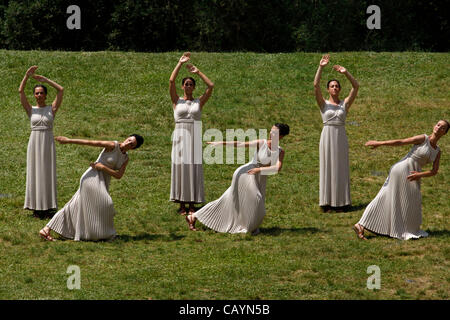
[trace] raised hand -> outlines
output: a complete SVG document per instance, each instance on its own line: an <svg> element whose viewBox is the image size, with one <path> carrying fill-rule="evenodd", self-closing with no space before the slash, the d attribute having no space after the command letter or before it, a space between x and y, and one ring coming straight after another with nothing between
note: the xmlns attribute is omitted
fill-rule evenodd
<svg viewBox="0 0 450 320"><path fill-rule="evenodd" d="M339 72L341 73L345 73L347 71L346 68L343 67L339 65L334 65L333 68L334 69Z"/></svg>
<svg viewBox="0 0 450 320"><path fill-rule="evenodd" d="M188 61L189 61L191 53L189 52L184 52L183 56L180 58L179 62L183 64L184 63Z"/></svg>
<svg viewBox="0 0 450 320"><path fill-rule="evenodd" d="M379 146L379 145L378 141L374 141L372 140L367 142L366 141L365 146L371 147L371 149L374 149Z"/></svg>
<svg viewBox="0 0 450 320"><path fill-rule="evenodd" d="M32 77L36 80L40 82L48 82L48 79L46 77L39 75L34 75L36 74L32 75Z"/></svg>
<svg viewBox="0 0 450 320"><path fill-rule="evenodd" d="M199 72L198 68L194 66L191 64L187 64L186 66L189 72L193 73L197 73Z"/></svg>
<svg viewBox="0 0 450 320"><path fill-rule="evenodd" d="M62 144L66 144L69 143L69 138L62 136L59 136L55 137L55 140Z"/></svg>
<svg viewBox="0 0 450 320"><path fill-rule="evenodd" d="M320 61L320 64L318 64L322 67L326 66L329 62L329 58L330 58L329 54L325 54Z"/></svg>
<svg viewBox="0 0 450 320"><path fill-rule="evenodd" d="M38 67L39 66L32 66L27 70L26 74L28 77L33 76L34 73Z"/></svg>

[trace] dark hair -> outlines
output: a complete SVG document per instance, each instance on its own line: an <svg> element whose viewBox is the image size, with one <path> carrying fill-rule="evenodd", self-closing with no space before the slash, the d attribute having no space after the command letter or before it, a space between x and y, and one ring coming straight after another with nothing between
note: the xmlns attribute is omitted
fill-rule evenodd
<svg viewBox="0 0 450 320"><path fill-rule="evenodd" d="M327 88L329 88L330 83L334 81L338 83L339 88L341 88L340 82L339 81L335 79L332 79L328 81L327 84Z"/></svg>
<svg viewBox="0 0 450 320"><path fill-rule="evenodd" d="M128 137L130 137L134 136L136 139L136 143L137 141L136 147L132 149L136 149L138 148L143 144L144 140L145 139L141 136L137 134L132 134Z"/></svg>
<svg viewBox="0 0 450 320"><path fill-rule="evenodd" d="M447 126L445 134L449 131L450 124L449 121L445 120L441 120L445 122L446 122Z"/></svg>
<svg viewBox="0 0 450 320"><path fill-rule="evenodd" d="M273 125L276 126L279 130L279 135L281 136L285 136L289 134L290 130L289 126L286 124L281 123L277 123Z"/></svg>
<svg viewBox="0 0 450 320"><path fill-rule="evenodd" d="M35 93L35 89L41 87L44 89L44 93L47 94L47 89L44 85L40 84L38 84L34 86L33 90L33 94Z"/></svg>
<svg viewBox="0 0 450 320"><path fill-rule="evenodd" d="M182 81L182 85L184 85L185 81L189 79L190 80L193 82L194 86L194 88L196 84L195 79L194 79L191 77L185 77L187 78L183 78Z"/></svg>

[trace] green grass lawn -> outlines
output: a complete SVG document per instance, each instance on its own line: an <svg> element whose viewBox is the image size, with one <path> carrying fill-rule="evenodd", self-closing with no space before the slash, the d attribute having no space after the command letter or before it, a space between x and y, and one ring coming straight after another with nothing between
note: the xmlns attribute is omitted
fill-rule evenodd
<svg viewBox="0 0 450 320"><path fill-rule="evenodd" d="M173 115L168 89L169 77L182 52L162 53L0 51L1 116L0 212L0 299L394 299L449 299L450 134L440 140L442 154L439 175L422 180L423 229L430 233L430 238L402 241L380 236L369 236L369 241L358 241L351 227L360 217L383 183L391 166L408 152L409 147L382 147L374 150L364 147L366 140L400 138L424 133L431 134L433 125L441 118L449 119L450 53L396 53L352 52L331 54L331 63L345 66L360 82L360 90L347 118L347 132L350 148L352 210L346 213L324 214L318 208L319 172L318 145L323 122L313 95L313 80L321 54L307 53L275 54L233 53L192 53L191 61L215 83L213 95L203 110L203 130L215 128L225 133L227 129L269 129L276 121L290 124L291 134L281 141L286 154L282 172L268 178L266 198L266 216L258 236L221 234L200 227L200 232L189 232L185 219L176 214L178 206L169 202L171 137L174 126ZM95 139L121 140L131 133L139 133L145 137L145 143L139 150L130 152L130 162L123 178L119 181L112 179L110 192L116 208L115 226L120 238L112 242L41 241L37 233L48 221L30 217L32 213L23 209L26 172L26 149L31 126L19 100L18 88L27 67L38 64L37 71L65 87L64 101L55 119L54 134ZM101 151L96 148L57 144L58 205L61 209L77 189L81 175ZM234 170L241 164L204 164L206 201L215 200L229 187ZM367 267L378 265L381 272L381 289L367 290ZM70 265L80 266L81 290L69 290L66 284L70 274L65 272ZM347 95L351 84L328 66L323 73L322 86L331 78L339 78ZM35 80L29 80L26 91L30 101ZM197 97L206 87L198 77ZM53 100L56 90L49 88L48 102ZM189 73L183 68L177 81Z"/></svg>

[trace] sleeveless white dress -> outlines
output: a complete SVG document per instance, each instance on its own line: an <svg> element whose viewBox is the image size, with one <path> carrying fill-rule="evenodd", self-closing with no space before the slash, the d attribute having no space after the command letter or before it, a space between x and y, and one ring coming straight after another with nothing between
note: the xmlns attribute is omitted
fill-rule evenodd
<svg viewBox="0 0 450 320"><path fill-rule="evenodd" d="M348 141L345 128L346 114L347 114L344 100L337 106L330 103L326 100L320 111L324 125L321 134L319 148L320 170L319 201L319 206L326 206L339 207L351 205L350 188L349 151Z"/></svg>
<svg viewBox="0 0 450 320"><path fill-rule="evenodd" d="M174 110L175 128L172 138L171 171L171 178L170 201L176 202L195 203L201 203L205 202L204 193L204 184L202 160L202 137L201 116L200 99L195 99L192 101L179 98Z"/></svg>
<svg viewBox="0 0 450 320"><path fill-rule="evenodd" d="M54 119L52 106L38 107L33 106L30 115L31 132L27 149L27 163L26 186L24 208L32 210L48 210L57 208L57 192L56 169L56 155L54 138L53 133L53 123Z"/></svg>
<svg viewBox="0 0 450 320"><path fill-rule="evenodd" d="M54 216L47 225L52 230L66 238L77 241L82 240L104 240L112 238L116 235L113 220L115 213L113 202L109 193L109 187L111 176L103 171L97 170L90 167L82 176L80 180L80 187L68 203L59 211ZM128 158L128 153L122 153L119 147L119 143L115 140L115 147L112 151L106 152L104 148L98 157L97 161L115 170L119 169Z"/></svg>
<svg viewBox="0 0 450 320"><path fill-rule="evenodd" d="M246 173L251 169L276 164L280 150L271 151L265 139L263 145L256 151L252 160L248 163L235 170L232 180L231 185L220 198L207 204L202 208L193 214L201 223L216 231L226 233L247 233L255 231L262 222L265 215L265 192L267 175L263 175L259 173L252 175Z"/></svg>
<svg viewBox="0 0 450 320"><path fill-rule="evenodd" d="M431 146L427 135L425 135L425 139L423 143L412 147L409 153L401 160L392 166L388 176L384 184L377 195L369 204L358 223L368 230L376 233L404 240L407 240L412 238L427 237L428 233L419 229L422 222L422 213L420 184L420 180L410 181L407 178L411 171L415 171L420 172L423 165L434 161L439 151L439 146L435 149Z"/></svg>

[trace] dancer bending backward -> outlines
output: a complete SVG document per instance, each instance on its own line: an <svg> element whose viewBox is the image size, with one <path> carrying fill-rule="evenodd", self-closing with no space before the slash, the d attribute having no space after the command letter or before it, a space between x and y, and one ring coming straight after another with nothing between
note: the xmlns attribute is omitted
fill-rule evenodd
<svg viewBox="0 0 450 320"><path fill-rule="evenodd" d="M173 105L175 123L175 129L173 137L171 175L171 180L170 201L180 203L179 214L186 215L186 203L189 203L189 212L192 213L195 211L194 203L204 203L204 189L202 159L201 113L204 106L212 94L214 84L195 66L188 64L187 68L189 72L196 74L206 83L207 87L203 95L198 98L193 98L193 92L195 89L195 80L191 77L184 78L182 81L183 98L177 95L175 81L182 65L190 60L190 52L185 52L179 61L172 73L170 79L170 94Z"/></svg>
<svg viewBox="0 0 450 320"><path fill-rule="evenodd" d="M113 220L115 213L113 202L109 193L109 188L111 176L117 179L122 177L128 163L128 156L127 151L138 148L143 142L143 138L136 134L131 135L121 143L114 141L98 141L79 139L71 139L64 137L57 137L56 140L62 144L77 144L104 148L95 162L90 164L90 168L81 176L79 188L69 202L59 211L55 215L43 229L39 233L42 238L51 241L54 239L50 234L51 230L63 236L63 237L77 241L82 240L106 240L114 238L116 234L114 227Z"/></svg>
<svg viewBox="0 0 450 320"><path fill-rule="evenodd" d="M253 159L248 163L240 167L234 172L231 185L219 199L209 203L199 210L191 215L185 216L191 230L195 230L195 223L197 219L206 226L216 231L226 233L251 233L255 235L259 233L259 227L262 222L265 215L265 205L266 183L267 175L277 173L281 170L285 152L278 144L279 140L289 134L289 125L277 123L271 128L269 140L256 140L248 142L229 141L211 142L208 144L217 145L230 145L238 147L256 147Z"/></svg>
<svg viewBox="0 0 450 320"><path fill-rule="evenodd" d="M331 212L332 209L338 212L345 211L351 205L350 188L349 151L348 142L345 127L345 122L348 111L357 96L359 85L352 75L344 67L337 65L332 67L337 71L345 75L352 85L352 88L348 97L343 100L339 98L341 87L338 80L330 80L327 84L327 90L329 94L329 100L323 98L320 86L320 81L323 68L329 63L329 55L324 55L321 60L314 81L314 86L316 101L319 106L324 126L321 135L319 147L320 167L320 188L319 204L324 212Z"/></svg>
<svg viewBox="0 0 450 320"><path fill-rule="evenodd" d="M364 236L364 230L366 229L374 233L404 240L429 236L426 232L420 229L422 218L420 179L436 175L438 171L441 152L437 144L440 138L448 132L450 125L448 121L440 120L434 127L431 136L424 134L404 139L381 141L369 141L364 145L374 148L381 146L399 146L413 144L412 148L404 158L392 166L385 182L377 195L366 208L360 220L353 228L359 238L367 240ZM433 161L432 170L421 172L421 167Z"/></svg>
<svg viewBox="0 0 450 320"><path fill-rule="evenodd" d="M26 186L24 208L34 210L34 216L39 217L43 214L49 214L48 210L57 208L56 162L56 155L53 134L53 124L54 118L63 100L63 87L51 80L43 76L34 74L38 66L32 66L27 71L19 87L20 99L22 105L30 119L31 127L31 132L28 144L27 153L27 163ZM56 97L51 105L46 105L47 89L44 85L39 84L34 87L33 91L37 106L31 106L27 99L25 92L26 81L31 77L42 83L47 83L57 90Z"/></svg>

